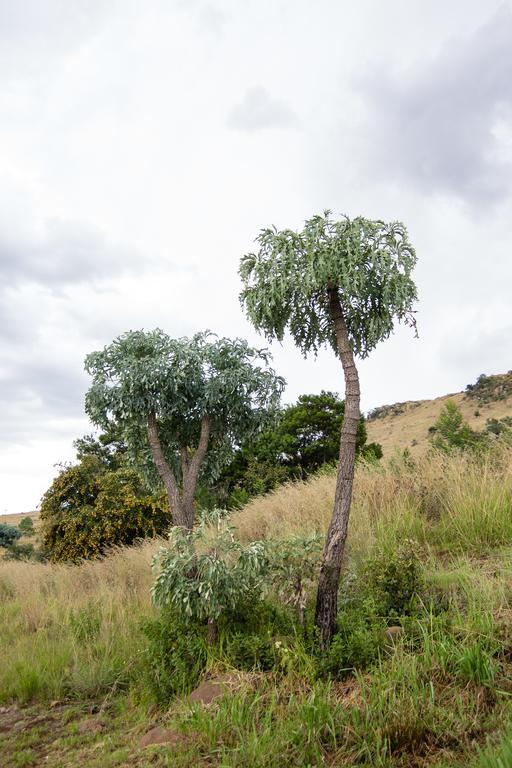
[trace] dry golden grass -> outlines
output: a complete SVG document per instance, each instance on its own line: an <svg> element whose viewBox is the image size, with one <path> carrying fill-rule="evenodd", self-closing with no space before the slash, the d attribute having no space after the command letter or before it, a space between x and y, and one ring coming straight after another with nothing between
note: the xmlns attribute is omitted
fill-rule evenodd
<svg viewBox="0 0 512 768"><path fill-rule="evenodd" d="M405 535L423 542L450 549L458 543L463 552L465 541L468 549L485 548L486 543L499 545L499 539L510 530L512 542L512 450L505 446L497 448L485 458L464 454L453 455L447 459L440 455L426 455L411 463L393 460L378 466L360 465L356 472L349 536L349 548L353 553L368 550L377 539L391 539ZM324 473L308 481L289 484L268 495L254 499L232 517L240 539L247 541L264 538L276 539L325 531L331 515L335 481L334 474Z"/></svg>
<svg viewBox="0 0 512 768"><path fill-rule="evenodd" d="M79 565L51 564L21 561L7 561L0 563L0 592L19 605L19 616L29 630L35 631L46 623L49 613L56 612L62 619L71 611L76 611L94 601L100 602L106 615L114 609L118 614L124 612L128 615L150 607L150 590L153 580L150 564L153 556L163 540L154 539L137 546L119 548L103 559L85 562Z"/></svg>
<svg viewBox="0 0 512 768"><path fill-rule="evenodd" d="M500 419L506 416L512 416L512 397L502 400L495 401L480 406L476 400L468 398L461 392L431 400L420 401L407 403L404 413L367 422L368 442L377 442L382 445L385 457L391 456L396 449L402 450L408 448L413 455L423 455L429 447L428 430L436 421L444 404L451 398L461 410L464 418L474 430L481 431L485 428L486 420L492 418ZM475 411L480 414L475 417Z"/></svg>
<svg viewBox="0 0 512 768"><path fill-rule="evenodd" d="M19 526L20 523L24 518L31 517L36 528L39 521L39 512L27 512L25 513L20 513L0 515L0 522L5 524L15 526Z"/></svg>

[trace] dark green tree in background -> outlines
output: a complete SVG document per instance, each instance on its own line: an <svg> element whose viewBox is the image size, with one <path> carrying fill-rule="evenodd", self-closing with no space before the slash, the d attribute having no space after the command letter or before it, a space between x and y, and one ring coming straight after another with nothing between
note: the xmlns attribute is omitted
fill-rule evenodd
<svg viewBox="0 0 512 768"><path fill-rule="evenodd" d="M17 528L8 524L0 523L0 547L8 549L17 539L21 538L22 534L20 530Z"/></svg>
<svg viewBox="0 0 512 768"><path fill-rule="evenodd" d="M231 507L245 502L251 497L271 490L281 483L297 479L306 479L313 473L323 466L334 463L338 460L340 435L345 405L336 393L323 391L319 394L300 395L296 403L283 408L274 426L262 432L258 438L250 441L235 453L232 460L223 472L217 486L217 503ZM365 421L361 416L358 426L356 448L356 454L369 459L382 458L382 447L376 443L366 444L367 436Z"/></svg>
<svg viewBox="0 0 512 768"><path fill-rule="evenodd" d="M354 357L365 358L377 344L391 334L396 320L415 326L412 307L417 295L411 273L416 261L415 252L408 239L406 228L399 222L388 223L361 218L333 220L329 211L308 220L301 231L264 229L257 238L258 251L243 256L239 270L243 283L241 300L253 325L270 339L282 340L287 330L304 356L327 344L341 360L345 382L345 412L341 434L338 469L333 512L324 547L317 597L316 620L322 645L327 645L335 629L338 591L342 561L348 529L360 411L360 386Z"/></svg>

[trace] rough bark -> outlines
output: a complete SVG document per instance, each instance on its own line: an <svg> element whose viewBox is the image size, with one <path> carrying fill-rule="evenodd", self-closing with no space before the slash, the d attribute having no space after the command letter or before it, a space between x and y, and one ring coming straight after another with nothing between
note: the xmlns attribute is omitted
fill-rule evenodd
<svg viewBox="0 0 512 768"><path fill-rule="evenodd" d="M189 461L187 448L181 448L182 490L181 494L176 478L163 453L159 437L155 412L151 411L148 416L148 438L150 447L155 465L166 489L174 525L180 525L192 531L194 520L194 500L200 468L207 451L210 432L209 416L205 415L202 420L200 437L198 447Z"/></svg>
<svg viewBox="0 0 512 768"><path fill-rule="evenodd" d="M186 469L186 473L183 477L183 506L186 522L186 527L192 530L194 519L194 500L200 468L207 452L210 433L210 423L208 415L204 415L202 419L200 437L198 445L190 461L185 460Z"/></svg>
<svg viewBox="0 0 512 768"><path fill-rule="evenodd" d="M327 646L335 630L337 610L337 598L343 557L347 535L353 483L356 449L357 432L360 416L360 394L359 379L337 288L329 288L328 292L330 313L335 329L338 352L343 368L345 383L345 410L340 440L340 450L333 511L324 547L318 587L315 617L315 623L319 631L320 642L323 647Z"/></svg>
<svg viewBox="0 0 512 768"><path fill-rule="evenodd" d="M155 412L151 411L148 416L148 439L154 462L158 472L165 486L169 502L172 517L173 525L178 525L185 526L185 517L182 503L180 497L178 486L173 473L163 453L159 437Z"/></svg>

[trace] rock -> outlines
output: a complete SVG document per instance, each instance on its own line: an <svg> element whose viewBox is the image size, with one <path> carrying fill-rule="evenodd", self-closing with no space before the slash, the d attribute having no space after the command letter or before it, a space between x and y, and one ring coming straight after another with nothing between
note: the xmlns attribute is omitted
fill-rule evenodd
<svg viewBox="0 0 512 768"><path fill-rule="evenodd" d="M400 626L392 626L385 629L383 633L385 642L389 646L395 646L403 634L403 628Z"/></svg>
<svg viewBox="0 0 512 768"><path fill-rule="evenodd" d="M140 744L142 748L154 745L163 744L177 744L186 738L182 733L164 728L160 726L156 726L146 733L141 739Z"/></svg>
<svg viewBox="0 0 512 768"><path fill-rule="evenodd" d="M192 702L199 702L205 704L210 704L213 700L223 696L230 688L229 684L234 682L235 679L233 675L226 674L204 681L190 694L189 699Z"/></svg>
<svg viewBox="0 0 512 768"><path fill-rule="evenodd" d="M96 719L91 718L83 721L78 724L78 729L79 733L84 734L95 734L101 732L104 728L103 723Z"/></svg>

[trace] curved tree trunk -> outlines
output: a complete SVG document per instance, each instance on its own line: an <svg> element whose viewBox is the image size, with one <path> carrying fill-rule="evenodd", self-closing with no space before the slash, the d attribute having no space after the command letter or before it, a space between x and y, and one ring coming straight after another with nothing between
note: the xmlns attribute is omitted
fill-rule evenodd
<svg viewBox="0 0 512 768"><path fill-rule="evenodd" d="M336 334L338 353L342 363L345 381L345 410L340 441L339 461L333 511L324 547L318 587L315 617L315 623L318 628L322 647L327 646L335 630L337 610L337 598L343 557L347 535L354 474L357 432L360 416L360 394L359 379L337 288L330 288L328 292L330 312L334 325Z"/></svg>
<svg viewBox="0 0 512 768"><path fill-rule="evenodd" d="M173 525L178 525L186 527L186 523L184 511L175 477L163 453L158 433L155 411L151 411L148 416L148 440L155 465L166 489L172 518Z"/></svg>
<svg viewBox="0 0 512 768"><path fill-rule="evenodd" d="M208 415L203 416L199 444L189 462L187 449L183 447L181 453L182 483L181 492L173 472L164 456L159 437L155 412L151 411L148 416L148 439L154 462L158 472L165 486L169 502L173 524L192 530L194 522L194 500L200 468L207 451L210 433L210 424Z"/></svg>

